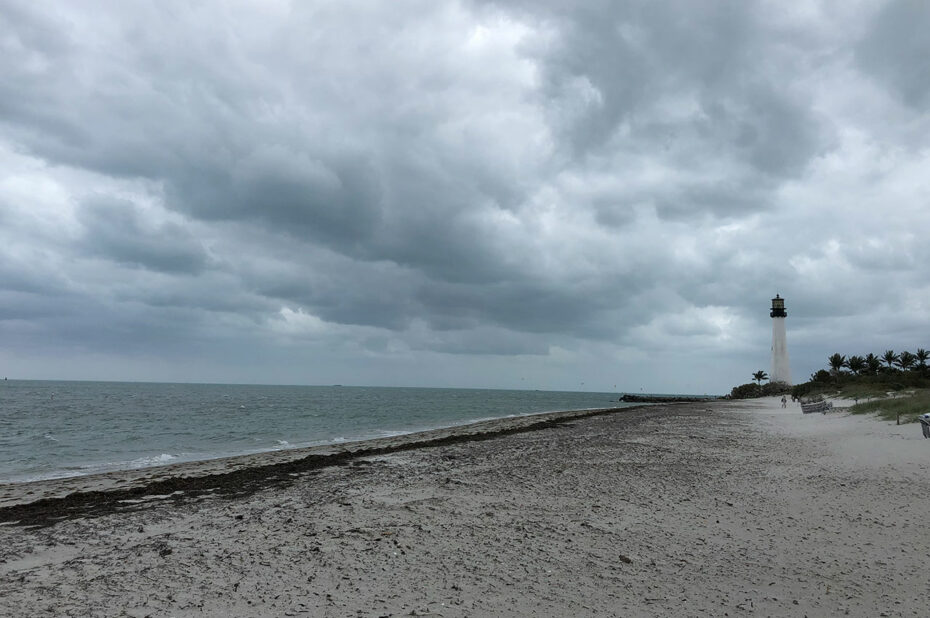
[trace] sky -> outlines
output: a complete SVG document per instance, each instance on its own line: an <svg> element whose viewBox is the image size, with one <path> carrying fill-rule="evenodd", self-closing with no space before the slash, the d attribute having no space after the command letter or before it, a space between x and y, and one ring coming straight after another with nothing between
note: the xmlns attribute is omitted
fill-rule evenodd
<svg viewBox="0 0 930 618"><path fill-rule="evenodd" d="M826 366L826 356L930 348L930 35L930 4L919 0L791 2L432 0L158 0L134 2L0 0L0 374L12 378L466 387L721 394L770 367L771 297L786 298L788 348L795 382Z"/></svg>

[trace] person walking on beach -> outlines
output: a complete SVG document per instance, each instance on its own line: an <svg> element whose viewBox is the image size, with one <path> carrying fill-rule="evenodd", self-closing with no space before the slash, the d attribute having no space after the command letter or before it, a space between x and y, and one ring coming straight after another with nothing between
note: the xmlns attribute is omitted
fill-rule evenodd
<svg viewBox="0 0 930 618"><path fill-rule="evenodd" d="M786 408L786 397L784 394L781 399L781 406L782 408Z"/></svg>

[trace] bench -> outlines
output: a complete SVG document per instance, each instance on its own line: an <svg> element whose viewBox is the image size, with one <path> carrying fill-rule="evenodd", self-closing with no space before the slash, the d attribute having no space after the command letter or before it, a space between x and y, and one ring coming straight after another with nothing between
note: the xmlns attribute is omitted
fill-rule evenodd
<svg viewBox="0 0 930 618"><path fill-rule="evenodd" d="M832 403L824 401L818 401L820 402L801 403L802 413L806 414L818 412L826 413L827 410L832 409Z"/></svg>

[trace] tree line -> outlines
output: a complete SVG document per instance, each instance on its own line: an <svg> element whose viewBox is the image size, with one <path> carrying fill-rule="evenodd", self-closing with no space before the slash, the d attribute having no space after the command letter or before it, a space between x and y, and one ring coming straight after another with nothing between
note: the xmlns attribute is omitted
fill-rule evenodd
<svg viewBox="0 0 930 618"><path fill-rule="evenodd" d="M843 388L854 385L868 389L891 390L899 390L909 388L927 388L930 384L930 352L920 347L916 352L904 351L897 353L890 349L881 354L870 353L864 356L856 355L845 356L836 352L827 358L827 368L819 370L812 374L809 381L792 387L792 394L799 397L827 388Z"/></svg>
<svg viewBox="0 0 930 618"><path fill-rule="evenodd" d="M930 352L920 347L916 352L904 351L897 353L890 349L881 354L854 355L846 356L835 352L827 358L827 368L812 373L809 381L792 387L782 383L771 382L763 384L769 377L765 371L761 370L752 373L753 382L734 387L729 396L731 398L747 398L788 393L800 397L824 388L832 388L850 384L881 384L893 390L904 388L925 387L930 386Z"/></svg>
<svg viewBox="0 0 930 618"><path fill-rule="evenodd" d="M825 377L836 378L847 372L856 376L873 376L883 373L908 372L916 372L922 375L926 375L930 353L921 347L914 353L907 351L896 353L892 350L886 350L881 356L870 353L865 356L852 355L847 357L836 352L827 358L829 370L820 370L811 375L811 381L823 381ZM824 377L822 372L829 375Z"/></svg>

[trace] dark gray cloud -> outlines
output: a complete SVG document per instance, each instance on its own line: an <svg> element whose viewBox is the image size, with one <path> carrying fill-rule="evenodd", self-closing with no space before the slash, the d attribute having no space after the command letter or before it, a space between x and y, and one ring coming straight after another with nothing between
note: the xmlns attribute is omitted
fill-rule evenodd
<svg viewBox="0 0 930 618"><path fill-rule="evenodd" d="M888 87L889 91L919 112L925 113L930 100L930 40L926 35L926 29L930 21L930 7L927 3L908 0L895 0L886 3L878 12L865 35L855 47L856 58L863 68L875 79Z"/></svg>
<svg viewBox="0 0 930 618"><path fill-rule="evenodd" d="M163 359L197 358L204 379L260 373L259 381L311 380L290 369L305 363L324 382L372 382L513 385L528 363L553 384L573 385L611 365L631 380L666 390L707 378L706 366L719 366L715 389L741 379L747 357L766 363L768 300L777 290L789 299L803 374L820 363L818 345L857 331L868 316L897 348L919 335L928 221L924 126L927 97L926 9L918 3L886 2L870 11L748 2L714 4L508 1L319 4L278 2L43 5L7 0L0 4L0 329L23 360L100 354L99 370L131 355L138 374L152 368L176 378ZM715 362L694 363L697 352Z"/></svg>
<svg viewBox="0 0 930 618"><path fill-rule="evenodd" d="M798 57L811 50L792 32L768 28L766 12L753 3L720 3L712 6L657 2L611 3L588 3L582 8L556 3L513 3L494 3L513 6L541 21L553 20L560 26L556 44L537 51L543 65L545 101L554 125L567 131L566 143L585 153L620 148L650 152L648 156L670 156L692 166L711 149L714 155L748 163L750 168L733 172L778 177L801 174L810 158L824 151L828 135L805 95L794 87Z"/></svg>
<svg viewBox="0 0 930 618"><path fill-rule="evenodd" d="M165 272L183 274L195 274L202 271L207 261L207 255L198 241L183 227L176 222L148 223L144 221L134 204L128 201L102 196L83 202L77 216L84 227L83 250L91 255L97 255L121 263Z"/></svg>

